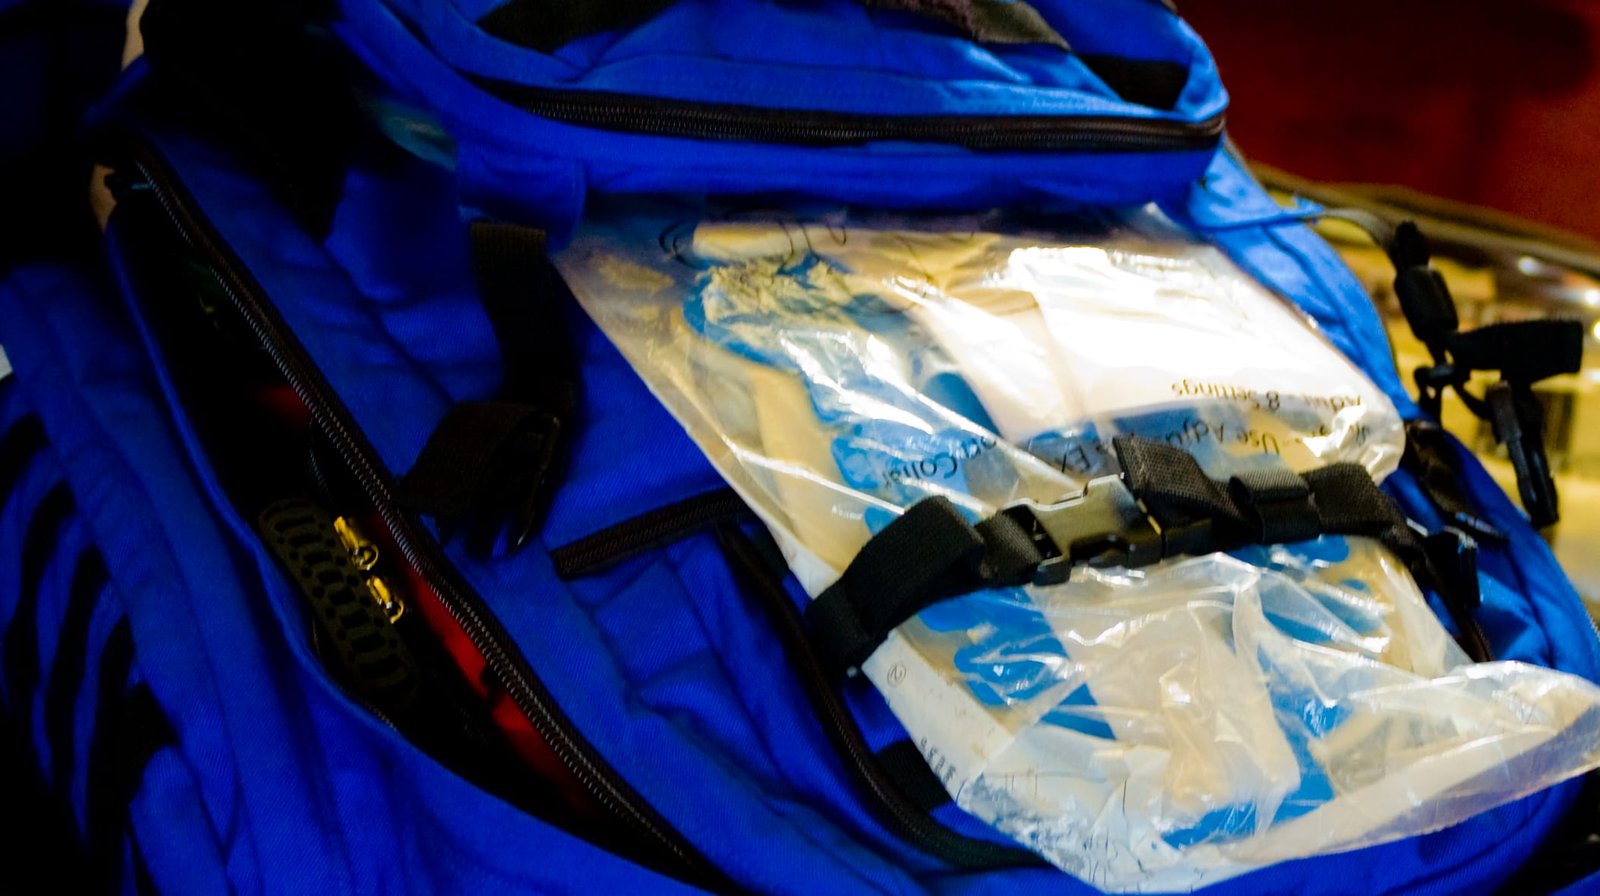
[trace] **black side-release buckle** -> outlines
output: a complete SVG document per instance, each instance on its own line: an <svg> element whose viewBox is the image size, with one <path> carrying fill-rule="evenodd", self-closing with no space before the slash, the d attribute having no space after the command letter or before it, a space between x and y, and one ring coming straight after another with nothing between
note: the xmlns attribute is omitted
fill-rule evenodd
<svg viewBox="0 0 1600 896"><path fill-rule="evenodd" d="M1318 536L1322 521L1309 483L1286 468L1250 471L1221 484L1206 479L1197 464L1177 449L1135 440L1118 440L1118 454L1129 473L1090 480L1082 494L1051 505L1026 500L1004 507L1002 512L1029 534L1043 559L1032 579L1037 586L1067 582L1073 566L1139 568L1176 555L1198 555L1254 543L1293 543ZM1158 456L1165 464L1159 474L1163 481L1155 484L1144 463ZM1174 486L1183 508L1173 506L1174 495L1165 490Z"/></svg>
<svg viewBox="0 0 1600 896"><path fill-rule="evenodd" d="M409 472L399 480L397 498L404 507L436 517L444 537L471 514L481 517L482 524L475 534L473 547L481 553L490 552L502 520L511 517L510 544L519 547L535 533L550 499L564 460L561 418L555 414L535 406L511 402L463 402L452 408L430 437Z"/></svg>
<svg viewBox="0 0 1600 896"><path fill-rule="evenodd" d="M1082 564L1097 567L1119 566L1133 568L1151 565L1163 558L1163 545L1161 535L1119 474L1090 480L1081 495L1048 506L1029 500L1007 506L1001 512L1011 517L1033 536L1045 559L1036 569L1033 580L1036 585L1059 584L1068 580L1073 566Z"/></svg>
<svg viewBox="0 0 1600 896"><path fill-rule="evenodd" d="M1323 535L1373 537L1403 560L1414 575L1438 588L1464 634L1463 642L1475 659L1487 658L1487 645L1470 615L1477 602L1474 544L1460 535L1429 539L1417 531L1359 464L1341 463L1298 475L1286 468L1248 470L1226 482L1210 479L1190 454L1167 443L1121 436L1113 442L1123 474L1090 480L1081 494L1049 505L1029 500L1012 504L977 524L944 496L920 500L871 538L838 579L806 608L819 653L831 669L849 675L874 652L890 631L931 604L986 588L1066 583L1074 566L1140 568L1177 555L1200 555L1249 545L1292 542Z"/></svg>
<svg viewBox="0 0 1600 896"><path fill-rule="evenodd" d="M1426 345L1434 363L1417 368L1414 375L1422 409L1435 420L1440 418L1444 391L1453 389L1470 411L1492 425L1497 442L1504 444L1515 468L1522 505L1535 526L1544 527L1559 521L1557 495L1543 441L1543 413L1531 391L1532 384L1556 375L1576 372L1582 365L1583 325L1573 320L1536 320L1493 323L1463 333L1453 298L1442 276L1430 266L1431 248L1414 223L1403 222L1384 245L1396 269L1394 288L1403 312L1415 335ZM1469 394L1465 387L1474 371L1498 371L1502 379L1481 398ZM1464 508L1440 506L1458 517ZM1435 487L1429 495L1450 497Z"/></svg>

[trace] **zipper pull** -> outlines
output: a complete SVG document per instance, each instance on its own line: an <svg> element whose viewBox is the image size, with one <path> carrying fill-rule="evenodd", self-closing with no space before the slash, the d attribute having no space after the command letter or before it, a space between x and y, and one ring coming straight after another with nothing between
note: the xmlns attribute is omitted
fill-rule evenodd
<svg viewBox="0 0 1600 896"><path fill-rule="evenodd" d="M378 547L363 535L355 525L347 517L341 516L334 519L334 529L347 553L356 567L364 572L370 572L377 564L379 557Z"/></svg>
<svg viewBox="0 0 1600 896"><path fill-rule="evenodd" d="M369 594L375 602L385 613L391 623L397 623L405 613L405 605L391 590L382 579L374 575L367 578L366 585Z"/></svg>
<svg viewBox="0 0 1600 896"><path fill-rule="evenodd" d="M382 578L373 572L380 557L379 548L347 517L341 516L334 519L333 528L355 568L364 574L366 590L371 598L385 614L391 623L398 622L405 612L405 605Z"/></svg>
<svg viewBox="0 0 1600 896"><path fill-rule="evenodd" d="M335 517L307 499L289 499L269 505L258 516L258 528L290 580L306 600L311 624L317 628L318 642L327 646L320 655L338 680L358 696L391 717L401 715L415 705L421 691L422 669L393 622L403 616L404 606L386 582L357 563L376 564L380 551L349 518Z"/></svg>

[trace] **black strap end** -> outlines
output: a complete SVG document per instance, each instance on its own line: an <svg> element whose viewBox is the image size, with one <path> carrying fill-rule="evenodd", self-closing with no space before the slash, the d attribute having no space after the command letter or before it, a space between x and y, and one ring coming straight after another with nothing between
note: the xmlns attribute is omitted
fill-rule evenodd
<svg viewBox="0 0 1600 896"><path fill-rule="evenodd" d="M1404 315L1418 338L1431 349L1438 349L1444 340L1459 329L1460 322L1454 300L1443 277L1431 267L1414 266L1398 269L1394 284L1394 289Z"/></svg>
<svg viewBox="0 0 1600 896"><path fill-rule="evenodd" d="M412 467L397 484L396 497L402 507L434 517L443 530L453 529L470 515L496 521L494 525L476 527L478 546L487 550L505 518L512 518L511 541L517 548L531 540L555 491L564 457L564 442L560 417L538 407L508 402L461 402L451 409L432 433Z"/></svg>

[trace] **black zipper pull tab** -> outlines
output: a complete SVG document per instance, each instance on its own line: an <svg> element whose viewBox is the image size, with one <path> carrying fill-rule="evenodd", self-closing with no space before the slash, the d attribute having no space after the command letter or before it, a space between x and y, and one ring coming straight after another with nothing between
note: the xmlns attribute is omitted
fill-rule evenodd
<svg viewBox="0 0 1600 896"><path fill-rule="evenodd" d="M1472 538L1459 530L1447 528L1439 532L1423 536L1421 540L1427 573L1458 630L1457 640L1470 659L1476 662L1489 662L1493 657L1487 636L1476 617L1476 612L1481 604L1481 591L1478 579L1478 546Z"/></svg>
<svg viewBox="0 0 1600 896"><path fill-rule="evenodd" d="M1515 471L1522 504L1535 528L1543 528L1552 525L1559 520L1558 496L1543 440L1544 415L1542 407L1529 388L1502 381L1489 388L1485 396L1490 412L1490 420L1497 443L1504 445Z"/></svg>

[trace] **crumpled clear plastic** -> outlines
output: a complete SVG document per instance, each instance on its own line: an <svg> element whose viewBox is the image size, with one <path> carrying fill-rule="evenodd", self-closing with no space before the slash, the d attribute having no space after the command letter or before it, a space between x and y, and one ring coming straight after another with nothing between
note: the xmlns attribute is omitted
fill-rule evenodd
<svg viewBox="0 0 1600 896"><path fill-rule="evenodd" d="M555 261L582 304L771 530L809 594L826 589L872 534L920 498L942 494L977 519L1021 498L1053 503L1115 468L1109 438L1126 432L1183 446L1219 479L1254 465L1313 466L1355 460L1380 479L1398 465L1404 432L1392 404L1288 305L1149 209L1052 221L1051 232L998 215L935 219L821 212L716 212L664 204L603 208ZM1078 570L1066 585L991 590L940 603L899 627L863 666L959 805L1088 883L1118 892L1189 890L1282 860L1355 848L1441 828L1600 765L1600 689L1576 677L1515 663L1470 664L1432 614L1409 574L1380 545L1361 538L1321 540L1171 561L1143 570Z"/></svg>

